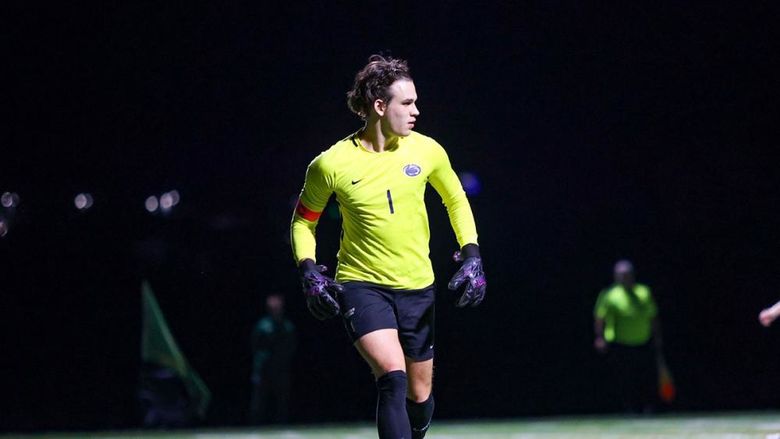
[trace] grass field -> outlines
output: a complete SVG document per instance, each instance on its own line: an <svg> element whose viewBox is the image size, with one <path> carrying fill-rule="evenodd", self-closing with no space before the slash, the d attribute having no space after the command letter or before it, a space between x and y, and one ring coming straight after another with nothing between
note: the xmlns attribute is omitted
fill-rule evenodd
<svg viewBox="0 0 780 439"><path fill-rule="evenodd" d="M555 418L495 421L451 422L435 422L425 439L511 439L598 438L654 438L673 439L677 438L738 439L747 438L780 439L780 413L725 413L682 416L665 416L638 418L611 417ZM38 439L48 438L55 439L87 438L108 439L346 439L370 439L376 437L374 426L366 424L336 425L316 425L291 428L255 429L208 430L169 432L143 431L89 433L57 433L22 435L0 435L3 438Z"/></svg>

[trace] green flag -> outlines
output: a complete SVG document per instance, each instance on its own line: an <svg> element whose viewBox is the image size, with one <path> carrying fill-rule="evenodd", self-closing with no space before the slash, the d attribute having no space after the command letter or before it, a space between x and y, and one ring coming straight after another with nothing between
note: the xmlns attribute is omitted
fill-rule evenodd
<svg viewBox="0 0 780 439"><path fill-rule="evenodd" d="M145 280L142 284L142 310L143 316L141 354L143 362L162 366L175 370L183 382L198 414L204 418L211 397L211 393L195 370L191 367L180 350L170 331L150 286Z"/></svg>

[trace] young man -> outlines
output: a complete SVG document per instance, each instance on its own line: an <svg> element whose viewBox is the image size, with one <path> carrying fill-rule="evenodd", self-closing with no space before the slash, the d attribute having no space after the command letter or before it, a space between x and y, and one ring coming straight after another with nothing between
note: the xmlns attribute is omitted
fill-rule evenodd
<svg viewBox="0 0 780 439"><path fill-rule="evenodd" d="M635 413L642 413L652 410L656 393L657 365L662 363L662 344L659 322L657 318L657 306L649 287L635 281L634 265L628 260L619 260L614 267L614 283L599 293L594 311L594 329L595 333L594 346L599 353L608 353L613 367L613 376L621 394L624 410Z"/></svg>
<svg viewBox="0 0 780 439"><path fill-rule="evenodd" d="M352 90L347 93L349 108L366 122L357 132L336 143L313 160L307 170L303 189L292 220L291 237L293 253L300 270L308 307L315 317L322 319L341 314L350 338L375 375L378 392L377 425L380 439L423 438L431 420L434 404L432 385L434 346L434 277L429 256L429 226L423 197L428 181L442 197L461 249L455 255L463 263L447 286L454 290L465 284L464 292L457 302L458 306L476 306L483 300L486 287L473 216L467 198L443 148L434 140L412 130L419 114L416 90L405 61L373 55L366 66L357 74ZM315 230L319 216L334 192L343 218L341 240L335 281L320 274L326 269L315 262Z"/></svg>

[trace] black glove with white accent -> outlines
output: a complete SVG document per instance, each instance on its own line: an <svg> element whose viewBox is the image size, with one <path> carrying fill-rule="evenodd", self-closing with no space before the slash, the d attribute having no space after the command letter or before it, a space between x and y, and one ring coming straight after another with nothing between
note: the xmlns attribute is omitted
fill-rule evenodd
<svg viewBox="0 0 780 439"><path fill-rule="evenodd" d="M448 285L449 289L455 291L465 283L465 287L463 293L456 303L458 307L472 306L473 307L479 305L484 299L486 291L486 281L478 246L475 244L467 244L460 250L455 252L453 259L458 262L462 262L461 266L458 271L454 274Z"/></svg>
<svg viewBox="0 0 780 439"><path fill-rule="evenodd" d="M332 279L321 274L328 269L322 265L317 265L312 259L305 259L299 265L302 287L307 302L307 306L312 315L318 319L323 320L334 317L339 314L340 308L333 296L334 295L343 291L343 286Z"/></svg>

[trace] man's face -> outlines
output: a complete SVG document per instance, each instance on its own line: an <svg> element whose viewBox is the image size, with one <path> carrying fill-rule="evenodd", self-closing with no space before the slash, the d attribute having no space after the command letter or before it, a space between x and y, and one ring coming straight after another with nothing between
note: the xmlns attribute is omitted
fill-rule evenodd
<svg viewBox="0 0 780 439"><path fill-rule="evenodd" d="M614 272L614 279L615 283L621 284L629 286L633 285L634 281L634 268L632 263L628 260L620 260L615 264L613 274Z"/></svg>
<svg viewBox="0 0 780 439"><path fill-rule="evenodd" d="M269 295L266 301L266 304L268 312L272 317L278 319L283 315L284 311L284 300L280 295Z"/></svg>
<svg viewBox="0 0 780 439"><path fill-rule="evenodd" d="M624 285L633 285L634 281L634 276L632 272L615 272L614 277L615 275L615 282Z"/></svg>
<svg viewBox="0 0 780 439"><path fill-rule="evenodd" d="M388 88L391 96L390 100L379 107L384 111L379 113L382 124L382 128L384 132L397 136L406 136L410 134L413 128L417 117L420 113L416 105L417 96L415 87L413 82L409 80L397 80Z"/></svg>

